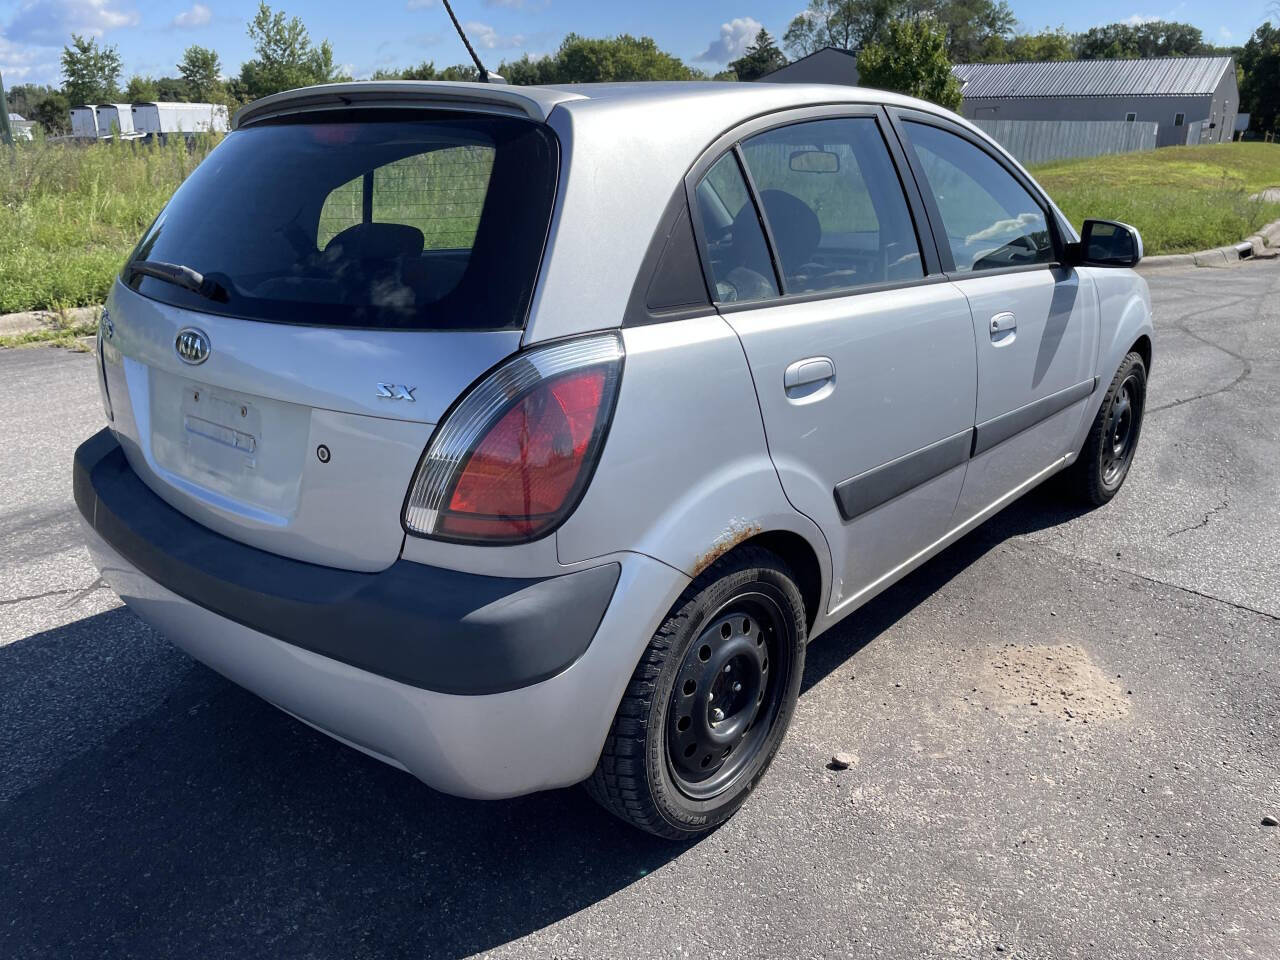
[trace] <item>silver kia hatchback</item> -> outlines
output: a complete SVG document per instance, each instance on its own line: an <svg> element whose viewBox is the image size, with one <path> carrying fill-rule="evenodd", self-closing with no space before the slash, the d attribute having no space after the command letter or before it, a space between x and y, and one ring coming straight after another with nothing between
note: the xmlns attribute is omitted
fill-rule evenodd
<svg viewBox="0 0 1280 960"><path fill-rule="evenodd" d="M764 774L795 710L808 642L1032 487L1063 470L1063 491L1100 506L1122 486L1138 441L1153 344L1138 234L1122 223L1086 221L1081 238L1018 162L961 117L921 101L848 86L694 83L525 88L480 84L373 82L300 89L251 104L148 229L111 291L98 339L106 427L76 451L73 488L101 574L137 614L199 660L312 726L454 795L493 799L579 783L619 818L666 838L696 836L729 818Z"/></svg>

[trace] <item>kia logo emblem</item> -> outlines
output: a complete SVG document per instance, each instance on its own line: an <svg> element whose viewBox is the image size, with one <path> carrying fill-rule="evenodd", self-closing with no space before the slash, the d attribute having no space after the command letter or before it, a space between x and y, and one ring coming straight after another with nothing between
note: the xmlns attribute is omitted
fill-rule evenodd
<svg viewBox="0 0 1280 960"><path fill-rule="evenodd" d="M207 334L196 328L188 327L179 331L175 340L175 348L178 355L185 363L193 365L201 364L208 358L210 350L210 342Z"/></svg>

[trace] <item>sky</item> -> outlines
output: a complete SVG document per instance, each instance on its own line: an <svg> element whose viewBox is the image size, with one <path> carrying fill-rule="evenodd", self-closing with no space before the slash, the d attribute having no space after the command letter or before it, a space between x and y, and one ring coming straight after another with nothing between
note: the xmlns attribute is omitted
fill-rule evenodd
<svg viewBox="0 0 1280 960"><path fill-rule="evenodd" d="M762 25L778 39L807 0L451 0L486 67L528 53L534 57L553 52L567 31L598 37L623 33L652 36L664 49L711 73L740 55ZM92 35L119 48L125 75L176 75L176 60L190 43L214 48L220 55L227 75L253 54L244 27L257 9L257 0L0 0L0 71L7 87L24 82L60 84L59 53L73 32ZM314 41L331 40L337 62L355 78L366 77L376 69L409 66L431 59L439 67L468 60L439 0L275 0L273 6L303 19ZM1223 45L1242 44L1267 15L1269 0L1080 0L1066 5L1057 0L1009 0L1022 29L1032 31L1063 25L1072 32L1119 20L1168 19L1189 22L1201 28L1207 41ZM1271 2L1272 19L1280 22L1280 9Z"/></svg>

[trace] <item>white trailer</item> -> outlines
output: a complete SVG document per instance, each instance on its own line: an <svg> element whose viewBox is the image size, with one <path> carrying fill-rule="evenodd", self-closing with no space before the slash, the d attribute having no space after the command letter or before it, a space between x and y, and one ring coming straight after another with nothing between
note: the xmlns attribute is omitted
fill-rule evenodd
<svg viewBox="0 0 1280 960"><path fill-rule="evenodd" d="M71 108L71 135L76 138L89 139L96 139L99 135L95 108L90 105L79 105Z"/></svg>
<svg viewBox="0 0 1280 960"><path fill-rule="evenodd" d="M98 132L98 137L106 137L116 133L123 136L134 133L132 112L129 104L99 104L96 108Z"/></svg>
<svg viewBox="0 0 1280 960"><path fill-rule="evenodd" d="M229 127L227 106L206 103L160 102L141 102L132 105L133 129L140 133L156 135L179 134L190 134L204 132L226 132Z"/></svg>

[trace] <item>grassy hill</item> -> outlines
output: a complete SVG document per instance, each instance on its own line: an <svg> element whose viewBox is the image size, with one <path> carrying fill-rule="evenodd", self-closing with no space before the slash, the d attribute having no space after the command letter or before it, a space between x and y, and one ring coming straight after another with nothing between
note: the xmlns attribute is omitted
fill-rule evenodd
<svg viewBox="0 0 1280 960"><path fill-rule="evenodd" d="M1168 149L1074 160L1032 168L1033 174L1077 228L1085 218L1115 219L1134 225L1141 232L1147 255L1194 251L1237 242L1269 222L1280 218L1280 205L1249 199L1267 187L1280 187L1280 144L1235 143Z"/></svg>

